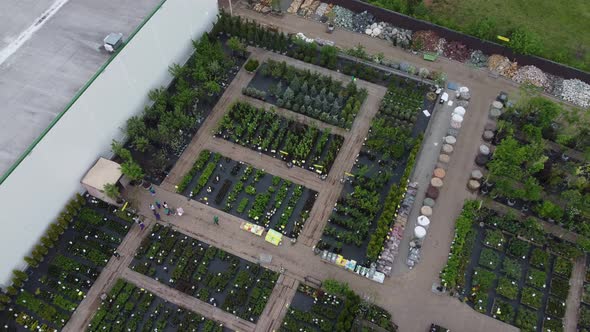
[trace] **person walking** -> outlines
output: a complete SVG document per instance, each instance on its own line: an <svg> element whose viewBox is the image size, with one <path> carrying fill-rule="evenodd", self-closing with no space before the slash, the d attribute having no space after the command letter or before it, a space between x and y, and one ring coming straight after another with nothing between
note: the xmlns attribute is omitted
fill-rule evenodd
<svg viewBox="0 0 590 332"><path fill-rule="evenodd" d="M164 201L163 203L163 207L166 209L169 209L169 207L167 203L167 202Z"/></svg>
<svg viewBox="0 0 590 332"><path fill-rule="evenodd" d="M152 187L154 186L150 186L149 191L152 196L155 196L156 192L154 188Z"/></svg>
<svg viewBox="0 0 590 332"><path fill-rule="evenodd" d="M160 221L161 219L161 217L159 213L157 212L155 212L155 216L157 221Z"/></svg>
<svg viewBox="0 0 590 332"><path fill-rule="evenodd" d="M114 251L113 254L114 257L118 259L120 258L120 254L116 251Z"/></svg>
<svg viewBox="0 0 590 332"><path fill-rule="evenodd" d="M139 225L140 229L140 231L143 231L145 227L145 225L142 221Z"/></svg>
<svg viewBox="0 0 590 332"><path fill-rule="evenodd" d="M154 204L150 204L150 208L154 213L156 209L154 205Z"/></svg>
<svg viewBox="0 0 590 332"><path fill-rule="evenodd" d="M214 216L213 221L215 225L219 225L219 221L217 216Z"/></svg>
<svg viewBox="0 0 590 332"><path fill-rule="evenodd" d="M161 205L159 201L157 200L156 199L155 203L158 209L162 208L161 207Z"/></svg>

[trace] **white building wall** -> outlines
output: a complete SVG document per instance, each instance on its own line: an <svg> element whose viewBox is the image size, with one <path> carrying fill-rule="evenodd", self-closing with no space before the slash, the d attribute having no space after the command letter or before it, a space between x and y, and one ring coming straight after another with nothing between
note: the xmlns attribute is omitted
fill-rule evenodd
<svg viewBox="0 0 590 332"><path fill-rule="evenodd" d="M128 118L141 111L148 100L147 95L149 90L167 84L172 80L167 67L173 63L184 63L192 53L192 40L198 38L211 27L218 12L217 0L167 0L70 108L66 113L4 182L0 187L0 201L2 221L0 236L0 285L5 285L10 278L12 269L24 266L23 257L27 255L70 198L77 192L83 191L79 181L99 156L109 156L111 139L121 137L121 129Z"/></svg>

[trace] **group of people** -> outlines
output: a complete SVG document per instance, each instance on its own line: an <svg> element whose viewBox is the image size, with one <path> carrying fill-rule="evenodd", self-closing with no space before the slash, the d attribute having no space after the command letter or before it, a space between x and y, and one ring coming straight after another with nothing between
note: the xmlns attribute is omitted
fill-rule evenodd
<svg viewBox="0 0 590 332"><path fill-rule="evenodd" d="M180 208L176 211L169 207L169 206L166 201L161 204L157 199L154 203L150 204L150 208L154 214L154 215L158 221L161 220L161 216L159 212L162 207L164 208L164 212L167 216L174 215L178 215L176 214L182 215L183 210Z"/></svg>

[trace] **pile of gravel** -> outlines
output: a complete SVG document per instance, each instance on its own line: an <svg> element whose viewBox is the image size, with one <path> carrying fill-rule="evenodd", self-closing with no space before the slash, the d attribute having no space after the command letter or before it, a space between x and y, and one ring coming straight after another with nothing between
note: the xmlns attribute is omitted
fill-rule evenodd
<svg viewBox="0 0 590 332"><path fill-rule="evenodd" d="M590 85L584 82L577 79L569 79L563 81L561 97L565 100L570 102L574 104L585 108L590 107Z"/></svg>
<svg viewBox="0 0 590 332"><path fill-rule="evenodd" d="M371 26L375 21L374 16L366 11L359 13L355 13L345 8L338 6L334 6L333 10L335 15L334 23L337 26L360 33L365 33L367 28Z"/></svg>
<svg viewBox="0 0 590 332"><path fill-rule="evenodd" d="M488 58L490 58L486 55L480 50L476 50L472 52L470 56L469 63L477 67L485 67L487 66Z"/></svg>
<svg viewBox="0 0 590 332"><path fill-rule="evenodd" d="M380 22L378 23L374 23L366 27L365 34L391 42L395 46L399 46L404 48L408 48L410 46L412 38L412 31L410 30L403 29L393 26L388 23L384 22Z"/></svg>
<svg viewBox="0 0 590 332"><path fill-rule="evenodd" d="M375 21L375 20L374 16L366 11L363 11L363 12L353 15L352 21L353 31L361 33L364 33L366 28L372 25Z"/></svg>
<svg viewBox="0 0 590 332"><path fill-rule="evenodd" d="M550 82L549 81L546 75L543 71L536 67L531 65L527 65L529 66L524 66L519 68L515 75L513 76L513 80L519 83L529 83L534 85L538 87L544 88L548 86Z"/></svg>
<svg viewBox="0 0 590 332"><path fill-rule="evenodd" d="M352 30L353 26L353 19L354 13L351 11L343 7L339 6L333 6L335 7L331 10L334 12L334 23L336 26L351 30Z"/></svg>

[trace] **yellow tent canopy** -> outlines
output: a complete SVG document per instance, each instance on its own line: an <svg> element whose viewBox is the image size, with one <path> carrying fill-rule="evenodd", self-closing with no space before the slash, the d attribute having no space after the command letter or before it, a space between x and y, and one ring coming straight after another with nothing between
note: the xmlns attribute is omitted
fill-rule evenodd
<svg viewBox="0 0 590 332"><path fill-rule="evenodd" d="M281 243L283 235L280 233L270 228L266 235L265 240L266 241L275 245L276 246L277 246Z"/></svg>

